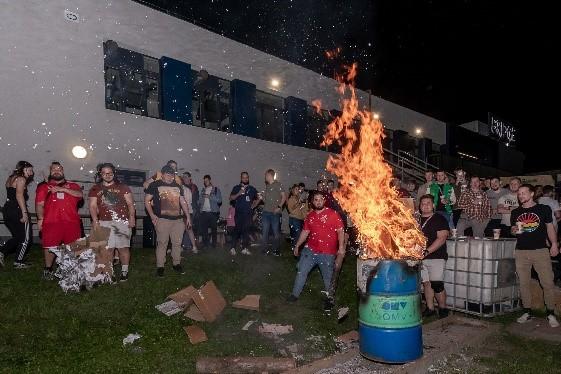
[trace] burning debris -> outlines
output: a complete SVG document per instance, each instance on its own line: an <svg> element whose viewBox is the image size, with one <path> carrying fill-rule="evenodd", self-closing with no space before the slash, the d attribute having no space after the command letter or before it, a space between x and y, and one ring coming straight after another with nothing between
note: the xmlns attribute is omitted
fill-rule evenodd
<svg viewBox="0 0 561 374"><path fill-rule="evenodd" d="M422 255L422 248L425 244L425 239L416 222L411 211L400 201L397 190L391 186L392 178L392 170L384 160L382 142L385 137L382 124L371 111L359 109L353 82L357 73L357 64L345 67L346 75L336 77L340 84L338 90L342 97L342 115L334 119L329 125L321 146L336 144L341 146L341 154L332 154L327 161L327 170L339 178L340 188L333 194L344 210L348 213L360 233L360 238L363 246L360 256L364 259L380 258L393 259L420 259Z"/></svg>
<svg viewBox="0 0 561 374"><path fill-rule="evenodd" d="M83 289L89 290L98 284L112 283L113 272L112 259L112 254L106 247L109 234L109 229L103 228L98 228L91 233L88 237L80 239L69 245L60 246L49 250L56 255L57 268L54 274L59 280L59 284L65 293L72 292L78 292Z"/></svg>

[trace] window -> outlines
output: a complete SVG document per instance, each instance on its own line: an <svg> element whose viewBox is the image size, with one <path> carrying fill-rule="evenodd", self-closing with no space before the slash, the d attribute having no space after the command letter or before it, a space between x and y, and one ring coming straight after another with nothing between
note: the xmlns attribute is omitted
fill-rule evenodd
<svg viewBox="0 0 561 374"><path fill-rule="evenodd" d="M320 145L322 143L325 132L327 127L331 120L330 115L328 111L323 109L318 113L314 107L308 105L307 115L307 119L306 140L305 144L306 148L316 149L320 150L325 150L325 147L322 148Z"/></svg>
<svg viewBox="0 0 561 374"><path fill-rule="evenodd" d="M269 141L283 143L284 133L284 99L281 97L257 90L256 93L256 106L257 130L258 138Z"/></svg>
<svg viewBox="0 0 561 374"><path fill-rule="evenodd" d="M229 106L230 90L230 82L215 76L209 74L204 70L199 71L192 70L193 78L193 125L223 131L230 131L230 110Z"/></svg>
<svg viewBox="0 0 561 374"><path fill-rule="evenodd" d="M121 47L113 40L109 40L104 43L105 100L107 109L115 110L149 117L160 118L159 60Z"/></svg>

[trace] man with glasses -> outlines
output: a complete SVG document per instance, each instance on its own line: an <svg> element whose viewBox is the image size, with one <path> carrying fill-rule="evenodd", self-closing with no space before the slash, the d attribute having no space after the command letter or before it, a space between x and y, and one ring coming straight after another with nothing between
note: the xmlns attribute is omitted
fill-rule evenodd
<svg viewBox="0 0 561 374"><path fill-rule="evenodd" d="M110 228L110 235L108 239L108 247L111 252L117 249L121 266L121 282L128 280L128 275L130 259L130 250L131 230L135 225L135 212L134 201L130 187L115 180L115 167L110 163L105 163L100 166L100 174L102 181L91 188L88 195L89 199L89 209L92 220L92 225L95 228L100 226Z"/></svg>

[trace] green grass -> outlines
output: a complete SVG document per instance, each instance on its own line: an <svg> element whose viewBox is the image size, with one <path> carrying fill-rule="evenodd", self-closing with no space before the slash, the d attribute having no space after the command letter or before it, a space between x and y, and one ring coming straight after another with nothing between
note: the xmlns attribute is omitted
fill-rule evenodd
<svg viewBox="0 0 561 374"><path fill-rule="evenodd" d="M233 258L224 250L214 250L184 258L185 276L174 273L169 263L164 278L155 277L155 258L153 249L134 249L129 281L123 284L105 285L77 294L64 294L55 281L48 282L41 279L41 254L38 248L33 248L30 260L35 264L32 269L16 271L10 265L0 270L0 373L107 373L194 373L196 358L206 356L216 357L237 355L264 356L280 356L279 351L295 343L304 362L331 354L336 350L333 337L357 328L356 261L351 256L346 259L340 278L337 298L338 304L351 307L349 318L339 325L336 318L323 315L320 292L322 283L318 269L311 274L300 300L295 305L288 305L283 301L291 290L296 270L296 260L285 250L282 258L268 257L257 254L247 257L239 255ZM506 326L514 321L520 313L501 316L490 320L503 324L501 333L488 339L477 352L487 352L477 358L479 365L492 373L561 373L561 344L519 338L506 332ZM205 330L210 341L192 346L182 328L194 322L180 315L166 317L153 307L164 301L167 295L191 284L197 288L209 280L214 281L229 304L217 321L210 323L195 323ZM279 342L260 335L256 330L256 324L248 331L240 330L248 320L294 325L294 331ZM262 294L260 312L232 309L231 303L248 294ZM139 333L143 337L132 345L122 347L122 339L130 333ZM311 336L322 336L319 341L306 340Z"/></svg>
<svg viewBox="0 0 561 374"><path fill-rule="evenodd" d="M0 271L0 372L72 373L115 372L157 373L194 372L196 357L242 355L261 356L268 355L279 356L279 350L294 343L298 344L305 361L335 352L335 345L332 338L357 327L357 301L355 295L356 263L352 257L346 260L340 279L338 293L338 304L350 306L351 310L348 319L339 325L334 316L323 316L320 292L322 285L319 269L313 272L299 301L293 305L285 304L284 299L291 290L296 270L296 260L285 251L283 257L277 258L259 255L231 257L225 250L214 250L196 255L189 255L184 259L185 275L175 274L168 262L164 279L155 277L155 255L152 249L133 249L129 281L121 284L100 286L90 291L76 294L64 294L55 281L48 282L41 279L41 260L39 248L33 248L30 260L35 267L25 270L16 270L10 265ZM229 304L217 321L210 323L195 323L205 330L210 341L192 346L182 328L194 322L180 315L166 317L153 307L164 301L167 295L191 284L197 288L209 280L214 281ZM242 331L243 326L249 319L271 323L292 324L295 330L280 343L259 335L256 330ZM231 303L248 294L261 294L261 312L232 309ZM131 346L123 347L122 340L127 334L137 332L143 337ZM312 335L326 337L316 344L305 339Z"/></svg>

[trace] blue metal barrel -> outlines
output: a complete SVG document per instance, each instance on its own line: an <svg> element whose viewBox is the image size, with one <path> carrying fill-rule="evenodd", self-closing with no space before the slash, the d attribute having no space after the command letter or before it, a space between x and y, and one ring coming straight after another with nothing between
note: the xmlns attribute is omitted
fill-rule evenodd
<svg viewBox="0 0 561 374"><path fill-rule="evenodd" d="M415 266L410 268L405 261L391 260L382 260L377 265L367 283L367 295L361 299L359 307L359 320L360 354L371 360L389 363L403 363L415 360L422 356L421 302L419 291L419 269Z"/></svg>

